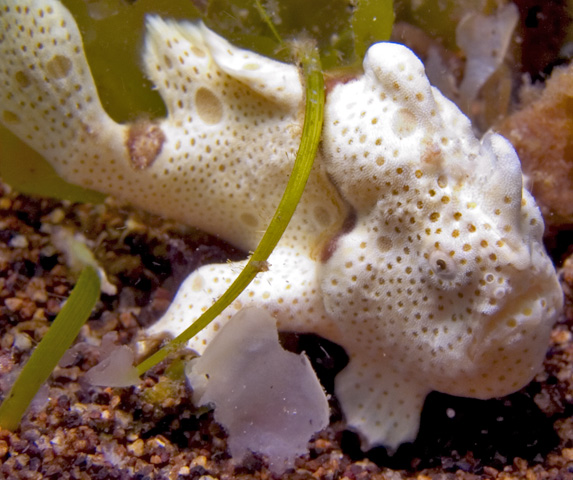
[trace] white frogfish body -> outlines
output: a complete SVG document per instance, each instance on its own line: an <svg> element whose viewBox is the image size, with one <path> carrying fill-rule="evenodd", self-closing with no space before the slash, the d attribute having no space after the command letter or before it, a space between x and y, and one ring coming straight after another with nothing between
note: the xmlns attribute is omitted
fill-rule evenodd
<svg viewBox="0 0 573 480"><path fill-rule="evenodd" d="M552 264L542 245L543 221L533 198L523 187L520 163L511 145L497 133L487 133L481 141L475 137L468 119L429 83L420 60L405 46L381 42L367 50L363 76L337 86L327 95L322 142L307 187L290 225L269 260L269 266L217 320L189 343L200 353L233 314L250 304L271 312L282 330L317 333L343 346L350 357L349 365L336 377L336 392L349 426L361 435L364 449L383 444L391 450L416 437L424 398L432 390L481 399L508 394L529 383L542 364L551 328L562 307L562 293ZM71 13L57 0L0 0L0 121L45 157L65 179L112 195L147 210L196 226L248 251L255 249L283 194L301 137L305 93L297 68L235 47L202 25L148 17L143 59L146 71L167 105L167 118L119 125L103 110L84 52L81 36ZM148 332L178 334L202 314L236 277L244 262L203 266L184 280L170 309ZM352 228L343 230L346 218L355 218ZM327 244L329 255L320 255Z"/></svg>

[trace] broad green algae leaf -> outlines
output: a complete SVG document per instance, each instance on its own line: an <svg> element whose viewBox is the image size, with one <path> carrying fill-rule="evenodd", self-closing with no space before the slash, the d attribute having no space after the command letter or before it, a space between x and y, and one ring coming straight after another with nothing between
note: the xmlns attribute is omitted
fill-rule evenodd
<svg viewBox="0 0 573 480"><path fill-rule="evenodd" d="M354 44L355 54L358 60L362 60L369 46L376 42L389 40L394 21L393 0L356 0L355 8L352 19L352 26L354 34Z"/></svg>
<svg viewBox="0 0 573 480"><path fill-rule="evenodd" d="M144 74L141 62L141 52L143 43L145 16L150 13L155 13L163 17L196 21L200 18L200 13L194 6L192 1L170 0L138 0L134 2L127 2L123 0L106 0L95 2L81 2L70 0L63 0L63 4L70 10L80 29L88 62L102 103L106 111L116 122L121 123L144 118L164 117L166 110L160 97ZM104 14L98 6L105 3L107 7Z"/></svg>
<svg viewBox="0 0 573 480"><path fill-rule="evenodd" d="M287 41L297 40L303 38L311 38L316 42L321 58L321 63L325 69L334 68L353 62L353 48L350 15L347 0L278 0L261 0L259 4L269 17L280 37ZM290 61L290 53L276 37L262 16L255 0L210 0L206 9L205 22L212 29L236 45L282 61Z"/></svg>
<svg viewBox="0 0 573 480"><path fill-rule="evenodd" d="M53 168L43 157L28 146L5 128L0 126L0 176L3 181L20 193L51 197L74 202L89 203L103 203L105 195L67 182L57 175Z"/></svg>

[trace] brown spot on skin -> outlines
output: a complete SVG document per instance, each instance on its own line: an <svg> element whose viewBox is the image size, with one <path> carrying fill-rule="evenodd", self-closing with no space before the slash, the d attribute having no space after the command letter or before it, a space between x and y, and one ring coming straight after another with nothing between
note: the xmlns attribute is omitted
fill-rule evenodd
<svg viewBox="0 0 573 480"><path fill-rule="evenodd" d="M20 123L20 117L16 114L11 111L7 110L4 110L3 113L2 118L3 116L3 121L8 124L13 124Z"/></svg>
<svg viewBox="0 0 573 480"><path fill-rule="evenodd" d="M329 260L336 250L338 245L338 239L345 234L350 232L354 227L356 223L356 215L353 211L345 220L340 230L328 240L324 246L320 256L320 262L325 263Z"/></svg>
<svg viewBox="0 0 573 480"><path fill-rule="evenodd" d="M250 213L243 213L240 217L241 221L247 225L248 226L254 228L258 227L259 223L259 222L255 216Z"/></svg>
<svg viewBox="0 0 573 480"><path fill-rule="evenodd" d="M393 242L392 241L390 237L384 235L377 238L377 245L378 249L382 252L386 252L389 251L392 247Z"/></svg>
<svg viewBox="0 0 573 480"><path fill-rule="evenodd" d="M136 169L141 170L149 167L155 160L160 153L163 145L166 139L165 135L157 124L147 121L136 122L129 130L126 143L129 153L131 163Z"/></svg>
<svg viewBox="0 0 573 480"><path fill-rule="evenodd" d="M422 162L427 164L438 165L442 162L443 158L441 148L434 142L429 138L424 138L422 141L422 147L423 149L421 157Z"/></svg>
<svg viewBox="0 0 573 480"><path fill-rule="evenodd" d="M68 76L72 68L72 64L71 60L67 57L62 55L55 55L46 65L46 71L49 77L57 80L62 79Z"/></svg>
<svg viewBox="0 0 573 480"><path fill-rule="evenodd" d="M27 76L25 72L21 71L17 71L15 75L15 79L19 86L23 88L30 86L31 82L28 76Z"/></svg>
<svg viewBox="0 0 573 480"><path fill-rule="evenodd" d="M331 222L331 218L329 213L328 210L321 206L318 206L314 208L314 216L317 223L324 227L325 227L329 226Z"/></svg>
<svg viewBox="0 0 573 480"><path fill-rule="evenodd" d="M208 89L204 87L200 87L195 94L195 103L198 115L206 124L211 125L219 123L223 116L223 105L217 96Z"/></svg>
<svg viewBox="0 0 573 480"><path fill-rule="evenodd" d="M359 75L358 71L354 71L346 72L337 71L333 73L325 73L325 89L327 93L331 91L334 87L340 84L345 84L350 82L356 79Z"/></svg>

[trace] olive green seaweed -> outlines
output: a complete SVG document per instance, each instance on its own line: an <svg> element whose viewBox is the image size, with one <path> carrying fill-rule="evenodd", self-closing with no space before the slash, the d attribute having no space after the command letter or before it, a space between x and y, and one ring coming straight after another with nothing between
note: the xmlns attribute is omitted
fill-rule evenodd
<svg viewBox="0 0 573 480"><path fill-rule="evenodd" d="M355 8L352 17L352 27L354 35L354 45L355 55L359 62L362 60L369 46L376 42L389 40L394 21L393 0L355 0Z"/></svg>
<svg viewBox="0 0 573 480"><path fill-rule="evenodd" d="M33 352L11 389L0 406L0 427L12 431L17 428L30 403L42 385L48 378L64 354L70 347L77 336L82 326L87 320L100 295L100 281L96 270L90 266L86 266L82 271L76 284L69 297L47 332Z"/></svg>
<svg viewBox="0 0 573 480"><path fill-rule="evenodd" d="M0 126L0 176L4 182L20 193L31 195L45 196L74 202L98 204L104 201L106 195L67 182L57 175L54 169L43 157L21 141L14 135L6 129Z"/></svg>

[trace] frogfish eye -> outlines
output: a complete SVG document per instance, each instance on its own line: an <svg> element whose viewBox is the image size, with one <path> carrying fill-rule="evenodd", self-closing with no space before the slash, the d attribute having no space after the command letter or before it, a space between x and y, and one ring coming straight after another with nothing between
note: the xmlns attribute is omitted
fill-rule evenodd
<svg viewBox="0 0 573 480"><path fill-rule="evenodd" d="M453 280L456 276L458 272L458 268L457 264L452 257L439 250L434 250L429 256L428 261L431 272L443 280Z"/></svg>

